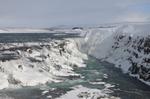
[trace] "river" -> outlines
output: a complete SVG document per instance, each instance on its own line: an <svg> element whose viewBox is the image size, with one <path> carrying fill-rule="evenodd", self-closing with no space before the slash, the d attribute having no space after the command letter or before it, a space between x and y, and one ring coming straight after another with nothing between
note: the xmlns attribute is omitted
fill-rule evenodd
<svg viewBox="0 0 150 99"><path fill-rule="evenodd" d="M120 69L114 67L113 64L112 64L105 62L101 62L101 61L96 59L93 57L89 56L89 60L86 61L87 67L83 68L78 68L74 71L82 75L82 77L80 78L71 79L67 79L63 82L59 83L50 83L45 85L41 85L32 87L26 87L15 89L5 89L0 91L0 96L6 99L48 99L47 95L48 96L50 95L52 99L56 98L66 93L67 92L71 91L73 86L81 85L88 88L92 89L94 89L92 88L101 90L105 88L107 84L113 86L109 88L112 92L108 94L118 97L119 97L122 99L150 99L150 87L137 80L136 78L130 77L126 74L123 74ZM48 90L48 92L46 94L42 93L46 90Z"/></svg>

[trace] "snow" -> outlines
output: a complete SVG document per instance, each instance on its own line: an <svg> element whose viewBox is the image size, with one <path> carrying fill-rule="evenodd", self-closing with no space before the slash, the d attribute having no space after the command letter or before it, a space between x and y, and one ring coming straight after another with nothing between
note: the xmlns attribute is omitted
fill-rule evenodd
<svg viewBox="0 0 150 99"><path fill-rule="evenodd" d="M37 43L39 42L25 43L7 43L0 47L0 50L4 50L0 52L2 54L6 54L9 56L12 52L16 58L8 59L1 59L5 61L0 61L0 77L1 75L0 84L0 89L11 87L22 86L34 86L40 84L44 84L48 82L59 82L63 80L59 79L66 76L79 76L79 74L75 74L73 70L74 66L79 67L85 67L84 60L88 59L87 58L87 55L80 52L78 49L75 41L70 39L67 39L63 40L53 40L49 42Z"/></svg>
<svg viewBox="0 0 150 99"><path fill-rule="evenodd" d="M89 83L94 85L97 84L104 85L106 83L104 82L91 82Z"/></svg>
<svg viewBox="0 0 150 99"><path fill-rule="evenodd" d="M44 29L41 28L41 29L36 28L0 28L0 33L48 33L53 31L51 31L47 29L42 28Z"/></svg>
<svg viewBox="0 0 150 99"><path fill-rule="evenodd" d="M109 28L99 28L99 27L83 29L81 33L84 34L84 37L80 39L76 40L78 44L81 51L86 53L99 59L105 61L115 64L116 67L121 68L121 70L125 73L133 73L129 69L133 66L132 63L137 63L138 67L138 68L142 69L141 66L144 66L144 68L150 68L150 64L145 62L144 63L144 59L148 59L150 58L149 54L144 54L148 52L144 52L143 49L140 53L139 51L140 46L141 47L148 50L149 49L148 47L144 47L144 43L146 43L146 39L149 39L150 35L150 24L148 23L128 23L124 24L115 24L113 27ZM144 81L143 80L143 79L139 77L139 75L147 78L149 74L147 73L142 75L139 73L137 78L143 82L146 82L146 84L150 85L150 80ZM139 45L139 43L140 42L143 44ZM144 40L142 43L141 41L144 39ZM136 55L137 53L138 57ZM149 42L148 40L147 43ZM130 60L131 58L131 62Z"/></svg>
<svg viewBox="0 0 150 99"><path fill-rule="evenodd" d="M112 26L87 28L79 29L74 29L76 30L66 28L62 29L55 29L51 30L45 29L19 29L13 28L0 29L0 33L14 33L12 32L18 33L22 32L29 33L42 33L40 32L49 33L80 33L80 38L67 39L63 40L53 40L47 43L30 43L32 42L26 43L11 43L1 44L0 50L6 49L0 52L0 56L5 56L2 54L9 54L13 53L16 59L12 59L4 62L0 61L0 76L2 77L0 80L0 89L2 89L10 86L15 85L14 82L21 86L31 86L39 84L43 84L49 82L60 82L59 76L63 77L71 75L74 76L79 76L79 74L74 73L73 70L74 67L85 67L84 60L86 60L87 56L86 54L91 55L101 60L109 62L115 64L115 66L121 69L124 73L128 73L132 76L136 77L143 82L150 85L150 80L145 80L139 77L142 76L146 77L149 76L149 72L141 74L142 69L141 65L146 69L150 68L150 64L144 62L144 58L150 58L150 54L145 54L145 51L138 52L138 42L144 38L144 40L141 45L144 48L143 46L146 41L145 40L149 38L150 32L149 28L150 24L146 23L137 24L137 23L127 24L114 24L112 28ZM132 62L137 63L137 67L141 70L137 72L139 73L133 74L130 70L132 66ZM17 49L14 51L8 51L10 49L19 47L27 47L26 50ZM103 76L107 79L107 74ZM11 79L8 83L8 78ZM135 54L139 57L137 59ZM63 45L63 49L61 46L59 45Z"/></svg>
<svg viewBox="0 0 150 99"><path fill-rule="evenodd" d="M57 33L54 35L63 35L63 33L78 33L83 31L79 29L73 30L72 30L69 28L64 28L66 27L60 28L62 27L56 28L51 28L53 27L49 28L29 28L21 27L23 28L11 27L8 27L4 28L0 28L0 33Z"/></svg>
<svg viewBox="0 0 150 99"><path fill-rule="evenodd" d="M104 90L92 89L87 88L82 86L83 85L79 85L72 88L74 89L68 92L67 93L67 94L61 96L61 97L55 99L100 99L98 98L103 99L121 99L119 97L115 97L108 94L110 92L107 88L105 89ZM106 90L106 89L107 89L107 93Z"/></svg>

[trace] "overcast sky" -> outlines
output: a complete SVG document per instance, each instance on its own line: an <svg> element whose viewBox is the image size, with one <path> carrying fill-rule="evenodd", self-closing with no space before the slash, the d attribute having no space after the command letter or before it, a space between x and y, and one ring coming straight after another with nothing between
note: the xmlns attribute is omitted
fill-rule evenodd
<svg viewBox="0 0 150 99"><path fill-rule="evenodd" d="M107 23L126 22L148 22L150 19L150 0L0 0L0 27L47 27L63 25L87 25Z"/></svg>

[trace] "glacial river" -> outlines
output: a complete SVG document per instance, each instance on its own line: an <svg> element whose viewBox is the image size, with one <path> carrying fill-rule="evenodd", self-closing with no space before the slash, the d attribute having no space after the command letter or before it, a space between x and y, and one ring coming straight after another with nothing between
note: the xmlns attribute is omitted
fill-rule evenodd
<svg viewBox="0 0 150 99"><path fill-rule="evenodd" d="M127 75L122 73L120 69L115 68L112 64L106 62L102 62L90 56L88 61L86 61L87 65L87 67L83 68L79 68L74 71L82 75L82 77L80 78L71 79L67 79L63 82L59 83L50 83L46 85L37 86L33 87L26 87L18 89L9 89L1 90L0 92L0 96L3 97L4 97L4 99L28 99L48 99L47 95L48 96L52 96L52 99L54 99L72 90L71 87L79 85L92 89L97 89L101 90L105 88L105 84L110 84L114 86L109 89L113 91L112 92L108 94L118 97L119 97L122 99L150 99L150 87L142 83L136 79ZM50 91L45 94L43 94L44 89L45 90L49 90Z"/></svg>
<svg viewBox="0 0 150 99"><path fill-rule="evenodd" d="M109 88L111 91L110 95L114 96L119 97L122 99L150 99L150 87L146 85L134 78L122 73L120 69L116 68L111 64L106 62L102 62L94 58L89 56L89 60L87 61L86 62L87 66L88 67L75 69L75 72L79 73L81 76L81 78L66 78L64 82L58 83L49 83L45 85L41 85L32 87L26 87L15 89L8 89L0 90L0 99L47 99L49 98L54 99L71 91L74 86L82 85L84 87L91 89L97 89L102 90L107 86L105 85L109 85L113 86ZM32 33L28 34L24 33L16 34L15 33L11 34L5 34L5 33L0 35L0 42L3 43L22 42L33 42L46 40L50 38L51 39L55 38L60 39L68 37L78 37L78 34L68 34L62 33L58 35L56 35L56 33L47 34L39 33L38 34ZM46 89L47 93L44 93ZM47 97L50 96L52 97Z"/></svg>

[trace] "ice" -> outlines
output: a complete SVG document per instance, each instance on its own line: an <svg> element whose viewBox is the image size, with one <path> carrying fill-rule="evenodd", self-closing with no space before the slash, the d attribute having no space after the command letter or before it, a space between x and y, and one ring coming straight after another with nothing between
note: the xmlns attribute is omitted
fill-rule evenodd
<svg viewBox="0 0 150 99"><path fill-rule="evenodd" d="M150 72L148 68L150 68L150 63L149 65L148 59L150 58L149 51L150 48L148 44L149 44L150 40L150 32L149 27L150 29L150 24L148 23L128 23L124 24L114 24L114 26L112 27L106 28L108 27L102 28L104 27L96 27L83 29L81 33L86 35L81 39L78 39L77 42L81 51L87 53L87 54L95 57L103 61L106 61L115 64L116 67L121 68L121 69L124 73L128 73L134 75L138 75L137 78L143 82L145 82L150 85L150 78L149 80L150 76L148 72L144 73L142 72L146 72L143 70L145 69ZM135 64L138 66L134 67L133 68L133 64ZM147 59L147 61L144 60ZM148 80L143 80L146 79ZM139 68L139 72L138 70Z"/></svg>
<svg viewBox="0 0 150 99"><path fill-rule="evenodd" d="M73 90L68 92L64 95L63 95L60 97L56 99L81 99L79 98L84 99L100 99L98 98L103 99L121 99L119 97L115 97L108 94L107 95L106 89L104 90L92 89L84 87L80 85L73 87Z"/></svg>
<svg viewBox="0 0 150 99"><path fill-rule="evenodd" d="M79 76L73 70L74 67L85 67L84 60L88 59L87 58L87 55L83 53L80 52L77 47L76 42L72 39L67 39L63 40L53 40L49 42L37 43L39 42L27 43L7 43L0 48L2 50L4 50L0 52L8 55L9 58L9 56L16 57L9 54L11 53L15 53L18 57L19 58L11 59L2 59L0 62L0 72L1 78L0 83L0 89L11 87L22 86L33 86L41 84L44 84L48 82L60 82L63 80L59 78L70 76Z"/></svg>

